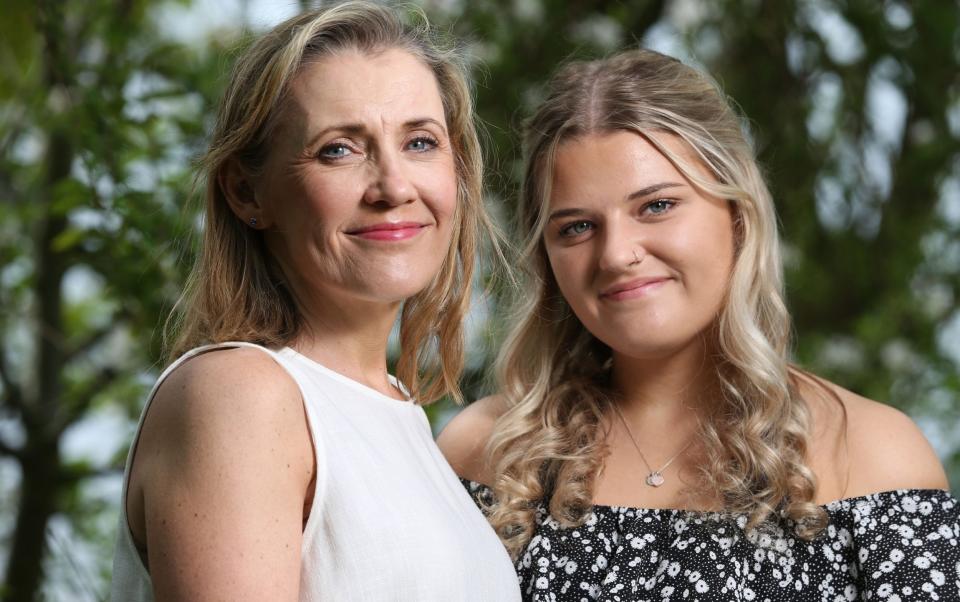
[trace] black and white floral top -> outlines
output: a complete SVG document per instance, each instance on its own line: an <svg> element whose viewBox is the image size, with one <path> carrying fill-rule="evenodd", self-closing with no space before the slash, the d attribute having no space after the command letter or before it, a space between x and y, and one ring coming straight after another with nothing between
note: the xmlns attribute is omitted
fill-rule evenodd
<svg viewBox="0 0 960 602"><path fill-rule="evenodd" d="M790 531L775 527L760 534L745 534L746 518L731 519L719 514L674 510L596 506L582 527L564 529L550 516L545 504L538 505L536 533L516 564L524 600L534 602L639 601L763 602L802 601L832 602L862 600L893 602L913 600L960 602L960 503L946 491L912 489L886 492L832 502L825 506L831 521L826 530L811 543L794 537ZM474 500L489 500L492 491L482 485L464 480Z"/></svg>

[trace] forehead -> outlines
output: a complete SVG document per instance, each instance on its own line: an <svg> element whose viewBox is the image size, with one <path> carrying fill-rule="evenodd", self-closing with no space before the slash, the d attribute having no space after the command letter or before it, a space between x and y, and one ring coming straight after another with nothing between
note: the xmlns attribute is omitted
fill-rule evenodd
<svg viewBox="0 0 960 602"><path fill-rule="evenodd" d="M591 133L562 142L557 148L553 167L551 205L598 200L612 200L646 187L667 181L686 182L686 178L677 168L650 140L654 140L683 161L697 169L702 169L692 149L674 135L662 132L639 132L619 130L611 132Z"/></svg>
<svg viewBox="0 0 960 602"><path fill-rule="evenodd" d="M429 118L445 123L443 105L435 76L428 66L409 52L401 49L390 49L372 53L355 50L344 50L307 64L291 83L287 100L280 121L294 127L293 131L285 132L297 136L298 131L306 138L323 128L344 124L357 124L369 127L381 127L401 124L414 119Z"/></svg>

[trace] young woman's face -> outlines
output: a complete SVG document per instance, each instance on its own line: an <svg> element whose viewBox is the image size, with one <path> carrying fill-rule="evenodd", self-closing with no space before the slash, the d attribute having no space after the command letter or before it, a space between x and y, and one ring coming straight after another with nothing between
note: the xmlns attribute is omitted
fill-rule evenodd
<svg viewBox="0 0 960 602"><path fill-rule="evenodd" d="M561 144L557 153L544 242L552 270L563 296L584 326L617 353L636 358L654 358L674 353L696 342L700 334L708 330L721 309L734 259L733 219L728 201L701 194L646 138L634 132L619 131L575 138ZM687 146L671 134L653 134L660 143L699 169L702 176L712 178Z"/></svg>
<svg viewBox="0 0 960 602"><path fill-rule="evenodd" d="M307 65L292 83L262 176L256 180L255 193L263 202L267 243L300 296L335 295L342 299L397 303L424 289L438 272L449 248L457 199L457 181L454 158L438 86L430 69L414 56L400 49L371 54L347 50Z"/></svg>

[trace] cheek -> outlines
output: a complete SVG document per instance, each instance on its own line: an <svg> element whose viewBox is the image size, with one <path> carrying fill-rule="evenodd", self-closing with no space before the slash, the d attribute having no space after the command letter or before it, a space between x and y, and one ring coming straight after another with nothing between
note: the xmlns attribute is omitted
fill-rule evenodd
<svg viewBox="0 0 960 602"><path fill-rule="evenodd" d="M458 198L458 181L451 165L448 169L435 173L435 177L426 179L427 184L422 188L426 191L425 200L438 223L440 228L449 231L457 208Z"/></svg>
<svg viewBox="0 0 960 602"><path fill-rule="evenodd" d="M358 195L356 184L350 178L324 177L305 177L293 179L283 189L275 191L271 199L277 207L276 224L278 230L285 232L310 232L315 236L319 228L335 230L350 216L352 210L348 205L355 206Z"/></svg>
<svg viewBox="0 0 960 602"><path fill-rule="evenodd" d="M683 275L685 287L696 305L701 306L705 312L712 314L718 312L725 298L734 263L734 244L730 231L717 230L712 232L707 230L695 241L686 241L687 247L677 253L687 259L680 264L680 270Z"/></svg>
<svg viewBox="0 0 960 602"><path fill-rule="evenodd" d="M716 275L716 279L721 282L724 287L729 280L735 260L735 244L733 226L732 222L725 222L707 234L711 243L704 250L704 259L710 272Z"/></svg>
<svg viewBox="0 0 960 602"><path fill-rule="evenodd" d="M590 280L586 263L581 257L574 253L565 253L561 250L553 253L548 252L548 263L561 294L578 315L582 314L590 302L591 293L588 289Z"/></svg>

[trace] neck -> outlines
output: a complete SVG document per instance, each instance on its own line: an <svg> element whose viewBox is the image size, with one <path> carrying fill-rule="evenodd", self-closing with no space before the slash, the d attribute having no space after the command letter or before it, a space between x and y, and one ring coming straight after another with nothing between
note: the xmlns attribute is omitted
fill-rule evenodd
<svg viewBox="0 0 960 602"><path fill-rule="evenodd" d="M619 406L629 421L653 426L666 425L680 426L695 421L702 407L717 390L714 356L701 340L676 353L640 358L632 357L614 352L612 371L613 383L619 394Z"/></svg>
<svg viewBox="0 0 960 602"><path fill-rule="evenodd" d="M383 393L395 397L402 397L389 382L386 359L388 340L401 303L364 302L353 299L339 299L314 295L308 304L300 304L299 308L304 320L304 327L290 345L299 352L333 370Z"/></svg>

